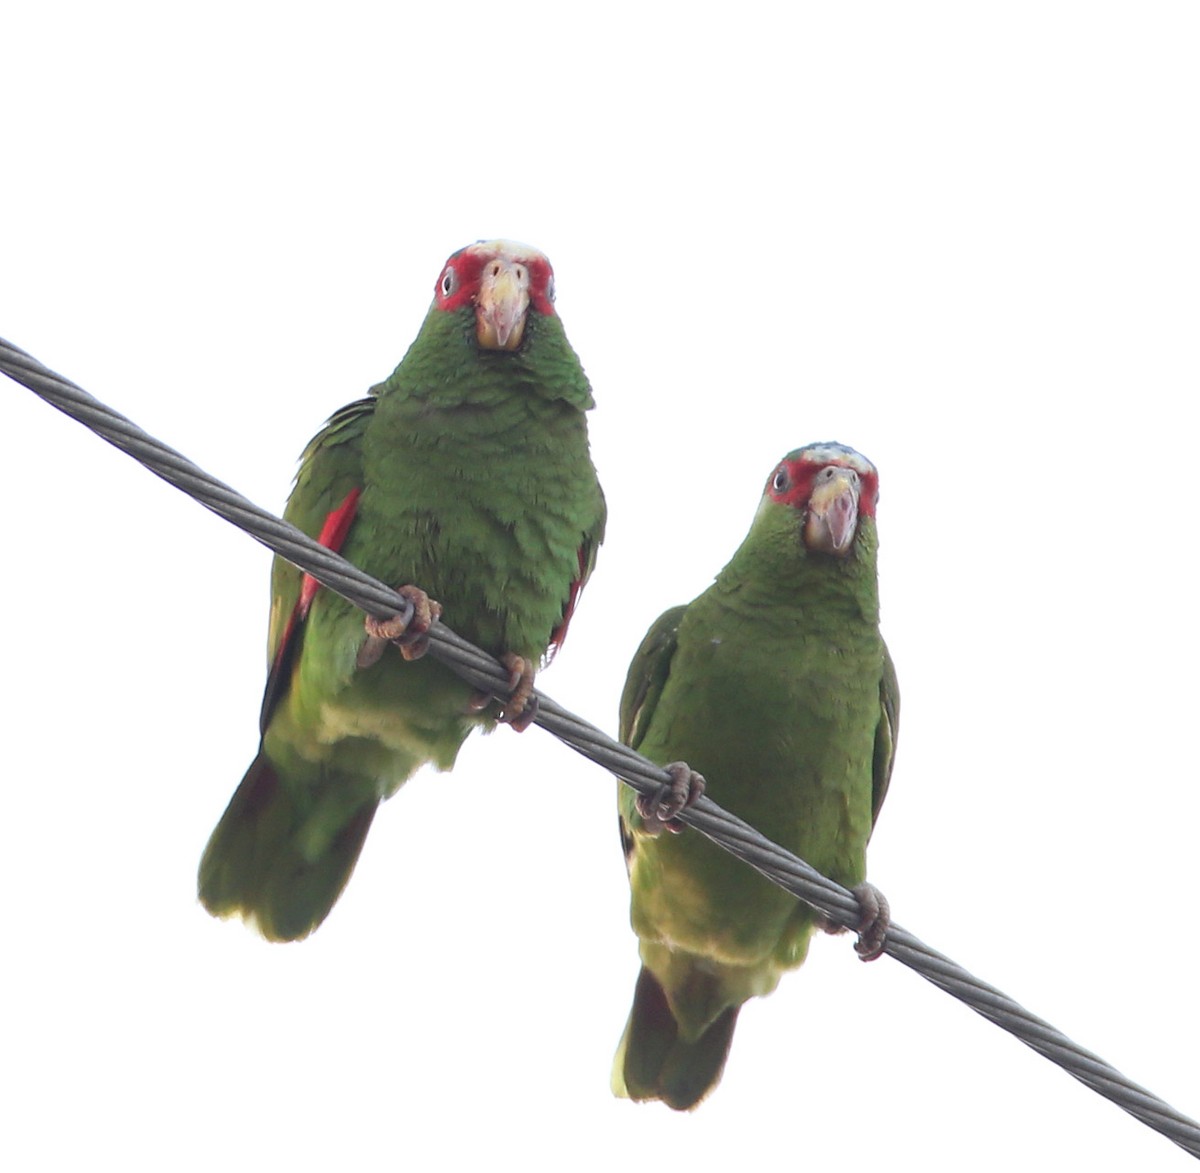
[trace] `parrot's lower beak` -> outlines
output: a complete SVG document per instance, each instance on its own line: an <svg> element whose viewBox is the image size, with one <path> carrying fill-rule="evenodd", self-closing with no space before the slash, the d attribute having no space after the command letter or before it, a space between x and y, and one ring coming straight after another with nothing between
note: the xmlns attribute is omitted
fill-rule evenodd
<svg viewBox="0 0 1200 1173"><path fill-rule="evenodd" d="M838 470L828 479L821 479L810 498L804 532L804 542L808 549L843 556L850 550L856 533L860 490L858 479L850 471Z"/></svg>
<svg viewBox="0 0 1200 1173"><path fill-rule="evenodd" d="M497 258L488 262L485 268L476 305L476 331L478 344L485 349L515 350L522 340L529 300L529 272L525 265Z"/></svg>

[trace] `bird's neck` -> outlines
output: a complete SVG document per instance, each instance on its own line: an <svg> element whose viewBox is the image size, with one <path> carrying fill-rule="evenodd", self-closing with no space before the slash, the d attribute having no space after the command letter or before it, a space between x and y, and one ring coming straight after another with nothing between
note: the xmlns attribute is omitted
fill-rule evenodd
<svg viewBox="0 0 1200 1173"><path fill-rule="evenodd" d="M771 617L788 626L799 620L810 626L819 615L823 623L839 625L845 623L875 629L878 623L879 605L875 561L877 540L872 519L861 519L859 535L850 553L844 557L805 551L797 535L785 531L765 535L752 533L717 577L712 590L718 605L740 613Z"/></svg>

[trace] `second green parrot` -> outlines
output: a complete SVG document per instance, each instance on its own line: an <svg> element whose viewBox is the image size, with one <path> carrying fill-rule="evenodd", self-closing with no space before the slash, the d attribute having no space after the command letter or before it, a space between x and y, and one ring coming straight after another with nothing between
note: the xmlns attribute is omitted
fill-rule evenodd
<svg viewBox="0 0 1200 1173"><path fill-rule="evenodd" d="M593 405L589 384L554 307L554 277L544 254L505 240L471 244L448 258L437 279L433 303L416 338L390 378L336 413L307 447L285 513L286 519L415 602L411 624L377 623L280 557L273 565L268 677L260 720L261 748L206 846L199 870L199 898L214 916L241 915L274 941L302 938L323 921L350 876L377 808L424 762L449 770L470 729L496 721L482 712L488 701L433 658L418 659L425 630L440 611L416 585L438 600L454 630L508 663L516 689L503 717L519 727L533 715L526 707L536 665L560 644L603 535L606 507L589 454L585 413Z"/></svg>
<svg viewBox="0 0 1200 1173"><path fill-rule="evenodd" d="M676 786L650 802L620 786L620 821L631 886L631 916L642 960L631 1012L613 1064L613 1091L636 1100L660 1099L676 1110L692 1108L718 1083L741 1004L772 992L784 970L801 965L820 915L693 830L682 834L674 816L709 779L713 799L831 878L858 891L866 912L859 952L876 954L886 925L886 906L865 881L865 849L889 783L897 728L898 694L895 673L879 630L875 518L879 479L873 465L850 447L824 442L793 451L771 471L749 534L709 589L690 604L667 611L651 628L634 657L621 700L620 738L672 773Z"/></svg>

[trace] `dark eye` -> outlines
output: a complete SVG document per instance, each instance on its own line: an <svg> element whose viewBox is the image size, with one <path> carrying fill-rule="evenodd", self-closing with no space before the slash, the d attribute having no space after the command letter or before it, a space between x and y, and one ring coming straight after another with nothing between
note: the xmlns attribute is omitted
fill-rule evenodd
<svg viewBox="0 0 1200 1173"><path fill-rule="evenodd" d="M552 273L547 279L546 294L547 300L553 303L555 299L555 295L556 291L555 286L555 279Z"/></svg>
<svg viewBox="0 0 1200 1173"><path fill-rule="evenodd" d="M450 297L456 289L458 284L458 279L456 271L451 267L448 266L444 272L440 282L440 289L443 297Z"/></svg>
<svg viewBox="0 0 1200 1173"><path fill-rule="evenodd" d="M786 468L782 467L775 473L772 483L772 486L775 492L780 493L785 492L789 486L789 477Z"/></svg>

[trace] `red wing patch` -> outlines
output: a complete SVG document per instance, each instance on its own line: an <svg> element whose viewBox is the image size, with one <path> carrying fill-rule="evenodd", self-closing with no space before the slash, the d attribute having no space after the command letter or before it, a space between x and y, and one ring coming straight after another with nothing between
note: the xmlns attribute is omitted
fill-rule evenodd
<svg viewBox="0 0 1200 1173"><path fill-rule="evenodd" d="M568 627L577 605L579 597L587 577L588 565L588 546L580 546L578 553L578 575L570 585L568 597L563 609L562 619L552 632L544 663L548 665L564 642Z"/></svg>
<svg viewBox="0 0 1200 1173"><path fill-rule="evenodd" d="M299 647L298 634L321 584L306 572L302 580L300 596L284 628L267 681L260 713L260 731L264 734L273 711L290 682L293 663ZM355 517L361 488L353 488L340 505L328 514L317 538L319 544L336 552L340 551Z"/></svg>
<svg viewBox="0 0 1200 1173"><path fill-rule="evenodd" d="M355 516L361 489L355 488L349 492L341 504L328 514L317 538L319 544L335 552L340 551ZM304 619L320 586L319 582L306 572L303 577L300 596L293 618Z"/></svg>

